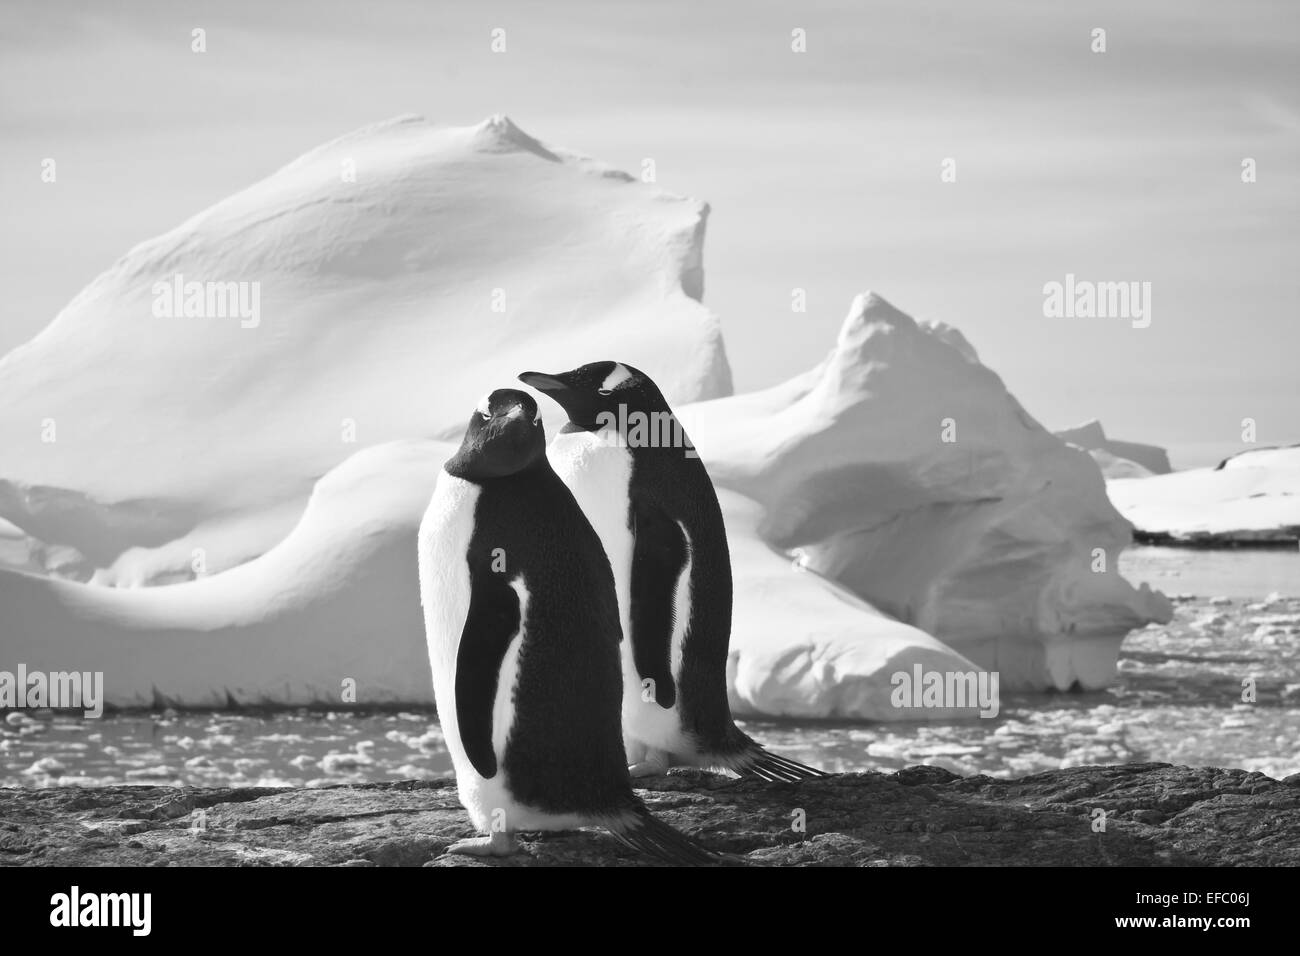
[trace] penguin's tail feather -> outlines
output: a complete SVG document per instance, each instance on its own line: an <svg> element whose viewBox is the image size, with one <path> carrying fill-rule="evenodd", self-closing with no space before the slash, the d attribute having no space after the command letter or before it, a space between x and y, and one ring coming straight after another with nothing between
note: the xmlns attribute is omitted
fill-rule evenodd
<svg viewBox="0 0 1300 956"><path fill-rule="evenodd" d="M645 805L638 802L637 806L616 817L605 820L604 824L614 837L626 846L644 853L666 863L682 866L706 866L722 864L726 862L722 856L704 847L689 837L655 817Z"/></svg>
<svg viewBox="0 0 1300 956"><path fill-rule="evenodd" d="M727 762L728 768L744 777L761 779L771 782L797 782L803 780L831 776L825 772L779 755L769 752L757 743L753 743L746 750Z"/></svg>

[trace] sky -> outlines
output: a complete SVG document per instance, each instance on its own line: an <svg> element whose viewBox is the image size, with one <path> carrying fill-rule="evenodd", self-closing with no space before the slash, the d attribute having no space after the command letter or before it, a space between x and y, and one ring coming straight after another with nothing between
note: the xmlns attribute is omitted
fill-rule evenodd
<svg viewBox="0 0 1300 956"><path fill-rule="evenodd" d="M0 9L0 345L0 355L34 336L86 284L125 252L343 132L405 112L460 126L503 112L534 136L637 173L653 158L658 186L710 202L704 302L720 316L738 390L766 387L814 365L829 349L854 293L870 289L917 318L957 326L1033 416L1052 429L1098 417L1112 437L1167 446L1178 468L1209 464L1242 449L1242 419L1253 419L1259 444L1300 442L1300 5L1291 0L1064 2L1033 0L774 3L731 0L496 2L62 2L7 0ZM1045 284L1075 281L1150 283L1149 326L1125 317L1045 316ZM206 31L206 53L191 50L193 29ZM55 159L56 181L42 182L43 160ZM792 310L794 289L805 290L806 312ZM504 30L505 52L492 52L493 30ZM1254 160L1255 182L1243 182L1244 160Z"/></svg>

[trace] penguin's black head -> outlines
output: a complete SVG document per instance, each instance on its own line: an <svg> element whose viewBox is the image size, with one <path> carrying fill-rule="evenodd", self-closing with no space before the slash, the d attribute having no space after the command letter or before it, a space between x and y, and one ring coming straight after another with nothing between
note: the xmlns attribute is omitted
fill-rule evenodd
<svg viewBox="0 0 1300 956"><path fill-rule="evenodd" d="M620 408L625 412L636 411L647 413L671 411L656 384L643 372L625 363L603 361L588 364L567 372L553 374L526 372L518 376L520 381L546 394L564 408L573 424L585 430L597 430L620 419Z"/></svg>
<svg viewBox="0 0 1300 956"><path fill-rule="evenodd" d="M471 416L461 447L445 467L446 471L456 477L472 480L501 477L522 471L545 459L545 435L537 405L533 398L522 390L498 389L485 396Z"/></svg>

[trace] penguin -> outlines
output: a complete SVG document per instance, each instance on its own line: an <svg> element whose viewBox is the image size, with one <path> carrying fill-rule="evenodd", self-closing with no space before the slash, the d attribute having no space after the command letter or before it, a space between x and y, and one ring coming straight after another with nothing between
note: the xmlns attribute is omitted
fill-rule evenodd
<svg viewBox="0 0 1300 956"><path fill-rule="evenodd" d="M661 774L673 766L722 767L745 777L794 782L826 773L769 752L735 726L728 703L726 673L732 611L732 579L727 538L720 506L709 475L657 385L644 372L624 363L603 360L559 374L524 372L518 379L558 402L569 418L546 452L555 471L567 484L601 538L613 571L625 640L621 655L624 683L622 718L630 774L635 777Z"/></svg>
<svg viewBox="0 0 1300 956"><path fill-rule="evenodd" d="M612 573L597 535L545 456L546 438L535 400L522 390L501 389L487 395L472 414L461 446L440 472L418 534L421 597L436 700L444 736L454 764L459 797L481 837L457 842L448 852L481 856L505 856L517 850L516 831L605 826L620 842L671 864L706 865L722 859L653 816L631 788L620 727L621 678L618 649L622 639Z"/></svg>

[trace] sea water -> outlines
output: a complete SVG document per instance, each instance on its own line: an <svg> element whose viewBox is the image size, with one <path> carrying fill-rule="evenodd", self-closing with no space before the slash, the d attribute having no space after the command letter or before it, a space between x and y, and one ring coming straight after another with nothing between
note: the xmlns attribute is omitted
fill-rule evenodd
<svg viewBox="0 0 1300 956"><path fill-rule="evenodd" d="M945 722L878 723L743 721L741 725L773 750L832 771L891 770L914 764L936 765L958 773L1010 777L1070 766L1152 761L1249 769L1277 778L1300 772L1300 553L1285 551L1210 551L1136 547L1124 555L1120 569L1132 582L1146 581L1176 599L1174 621L1132 632L1121 648L1117 681L1104 691L1003 695L997 718ZM307 786L447 777L451 762L433 712L120 713L93 720L45 712L10 711L0 723L0 786L145 784L211 786Z"/></svg>

